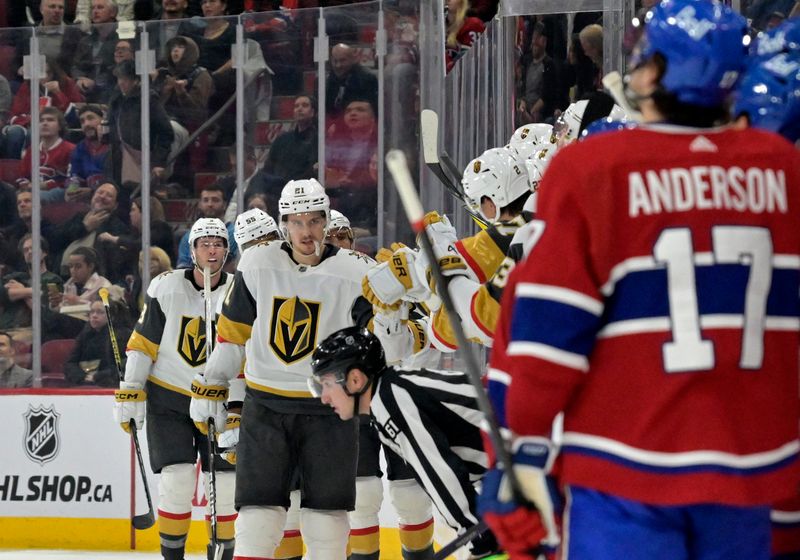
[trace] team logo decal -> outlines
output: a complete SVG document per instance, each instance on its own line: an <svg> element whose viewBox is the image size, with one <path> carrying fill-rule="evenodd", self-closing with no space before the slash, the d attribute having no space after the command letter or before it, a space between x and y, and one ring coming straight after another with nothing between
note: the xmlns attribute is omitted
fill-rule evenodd
<svg viewBox="0 0 800 560"><path fill-rule="evenodd" d="M59 416L52 405L48 408L40 407L34 408L30 407L24 415L26 428L24 439L25 452L31 460L43 464L55 458L60 448L60 440L58 428L58 422Z"/></svg>
<svg viewBox="0 0 800 560"><path fill-rule="evenodd" d="M205 321L200 317L192 317L182 316L181 321L180 332L178 344L178 354L192 367L196 367L206 363L206 348ZM212 335L216 337L216 324L212 324Z"/></svg>
<svg viewBox="0 0 800 560"><path fill-rule="evenodd" d="M290 364L300 360L309 355L316 346L316 342L320 307L320 303L301 299L297 297L291 298L274 297L270 329L270 346L277 357L286 364Z"/></svg>
<svg viewBox="0 0 800 560"><path fill-rule="evenodd" d="M529 130L528 128L524 128L521 133L520 139L526 139L529 134Z"/></svg>
<svg viewBox="0 0 800 560"><path fill-rule="evenodd" d="M473 164L473 169L474 173L479 173L481 169L481 162L480 160L476 160Z"/></svg>

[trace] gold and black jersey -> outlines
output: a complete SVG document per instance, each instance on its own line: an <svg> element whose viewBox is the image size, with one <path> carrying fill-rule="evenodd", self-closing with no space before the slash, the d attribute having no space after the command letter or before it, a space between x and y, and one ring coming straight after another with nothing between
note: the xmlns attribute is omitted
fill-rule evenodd
<svg viewBox="0 0 800 560"><path fill-rule="evenodd" d="M367 326L372 316L372 306L362 297L361 280L375 261L362 253L325 246L321 262L314 266L299 264L292 259L287 243L272 243L251 248L242 256L230 290L224 301L218 325L219 338L223 341L245 346L245 378L247 385L257 390L285 397L306 398L311 396L307 386L311 354L319 342L337 330L352 325Z"/></svg>
<svg viewBox="0 0 800 560"><path fill-rule="evenodd" d="M472 237L457 242L458 251L478 278L477 282L470 279L459 279L451 283L451 291L455 291L456 304L467 336L475 342L490 346L500 308L500 300L508 275L515 265L519 252L512 242L516 234L525 223L523 216L518 216L514 219L496 224ZM430 325L431 337L436 347L445 351L452 351L458 347L453 330L446 313L441 307L433 315Z"/></svg>
<svg viewBox="0 0 800 560"><path fill-rule="evenodd" d="M127 352L140 352L148 356L153 363L148 380L168 389L191 396L190 388L193 376L202 371L206 361L206 342L205 309L202 286L196 283L191 269L182 269L163 273L152 280L148 288L141 314L127 345ZM211 291L213 309L218 312L229 284L229 275L223 272L220 281Z"/></svg>
<svg viewBox="0 0 800 560"><path fill-rule="evenodd" d="M481 284L487 282L494 274L507 254L513 236L517 229L525 223L523 216L517 216L511 220L492 224L488 229L479 231L476 235L456 241L456 249L465 261L470 270Z"/></svg>

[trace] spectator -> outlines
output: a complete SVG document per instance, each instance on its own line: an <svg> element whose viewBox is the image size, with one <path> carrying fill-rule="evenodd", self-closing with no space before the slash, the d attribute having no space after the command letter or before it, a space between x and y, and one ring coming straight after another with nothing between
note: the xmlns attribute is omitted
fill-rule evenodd
<svg viewBox="0 0 800 560"><path fill-rule="evenodd" d="M213 81L207 70L197 64L199 53L197 45L190 37L177 36L166 43L167 58L164 65L158 68L153 75L153 89L159 93L160 101L169 117L189 131L194 131L206 120L209 99L214 89Z"/></svg>
<svg viewBox="0 0 800 560"><path fill-rule="evenodd" d="M32 295L32 263L33 259L32 238L31 234L26 234L19 243L19 251L23 256L26 270L5 275L0 290L0 328L6 329L30 327L32 322L31 315ZM60 276L48 270L47 263L48 259L49 245L46 239L41 238L41 279L42 301L46 304L58 305L60 294L63 290L63 281Z"/></svg>
<svg viewBox="0 0 800 560"><path fill-rule="evenodd" d="M144 304L144 294L142 291L142 281L144 261L143 253L141 250L139 253L137 272L133 275L129 275L126 279L127 288L125 294L125 298L132 314L139 316ZM170 258L160 247L151 247L150 252L150 278L152 279L164 272L172 270Z"/></svg>
<svg viewBox="0 0 800 560"><path fill-rule="evenodd" d="M95 385L103 387L118 387L119 381L108 326L105 308L101 300L94 300L90 306L87 324L77 337L73 348L64 365L64 377L73 385ZM113 299L108 302L114 323L115 334L119 345L124 345L131 333L127 307L118 301ZM121 356L124 365L125 354Z"/></svg>
<svg viewBox="0 0 800 560"><path fill-rule="evenodd" d="M135 52L136 50L135 43L130 40L122 39L115 44L113 59L115 66L126 60L135 61Z"/></svg>
<svg viewBox="0 0 800 560"><path fill-rule="evenodd" d="M63 312L66 307L87 304L97 297L97 293L100 288L111 288L111 282L99 273L99 262L97 252L90 247L83 246L75 249L67 258L69 277L64 284L64 289L60 304L60 311Z"/></svg>
<svg viewBox="0 0 800 560"><path fill-rule="evenodd" d="M782 14L789 14L795 5L795 0L755 0L746 11L746 16L752 20L752 27L758 30L766 30L770 19L776 11Z"/></svg>
<svg viewBox="0 0 800 560"><path fill-rule="evenodd" d="M584 53L591 61L594 67L595 78L594 79L594 90L602 89L603 53L603 28L597 24L590 24L583 28L579 33L579 40Z"/></svg>
<svg viewBox="0 0 800 560"><path fill-rule="evenodd" d="M32 371L21 367L15 363L15 359L16 352L12 336L6 332L0 332L0 388L28 388L33 386L33 375Z"/></svg>
<svg viewBox="0 0 800 560"><path fill-rule="evenodd" d="M106 232L98 234L98 240L107 245L106 250L116 250L120 252L120 259L126 263L123 268L123 274L132 274L136 267L136 260L142 249L141 235L142 231L142 198L138 197L132 201L129 215L130 219L131 230L129 234L116 235ZM175 243L172 228L166 221L163 206L156 197L150 196L150 245L161 248L168 256L170 264L175 261Z"/></svg>
<svg viewBox="0 0 800 560"><path fill-rule="evenodd" d="M75 23L86 24L93 23L94 21L90 14L95 4L90 0L77 0L76 8ZM132 21L134 18L134 8L135 0L113 0L117 8L116 21Z"/></svg>
<svg viewBox="0 0 800 560"><path fill-rule="evenodd" d="M41 54L54 61L68 74L71 70L72 64L77 47L83 35L79 28L67 25L64 20L65 12L65 0L41 0L39 8L42 18L35 32L39 42L39 50ZM27 55L28 45L26 44L21 47Z"/></svg>
<svg viewBox="0 0 800 560"><path fill-rule="evenodd" d="M778 11L776 11L769 15L764 25L764 30L768 31L776 27L782 23L786 18L785 14Z"/></svg>
<svg viewBox="0 0 800 560"><path fill-rule="evenodd" d="M331 50L330 69L326 82L326 118L332 120L342 115L349 102L354 98L365 99L374 106L377 106L377 80L376 76L363 67L358 61L358 49L343 43L335 45Z"/></svg>
<svg viewBox="0 0 800 560"><path fill-rule="evenodd" d="M83 102L84 98L73 79L66 74L58 63L51 59L46 59L45 66L45 77L39 82L40 92L40 106L55 107L65 114L69 109L71 104ZM26 127L30 124L30 114L31 110L30 101L30 81L25 80L18 89L11 107L11 124Z"/></svg>
<svg viewBox="0 0 800 560"><path fill-rule="evenodd" d="M16 192L16 199L17 219L10 225L2 231L2 237L5 243L2 248L5 255L5 262L17 270L27 270L27 261L23 259L24 251L16 251L23 239L30 236L32 232L32 193L29 188L23 188ZM49 243L52 241L53 225L42 216L40 226L41 237ZM11 255L19 256L16 260L12 259Z"/></svg>
<svg viewBox="0 0 800 560"><path fill-rule="evenodd" d="M300 95L295 98L293 110L294 124L292 129L278 136L270 146L268 157L264 167L265 172L278 179L280 185L279 190L288 180L306 179L316 177L318 165L317 148L317 106L316 99L308 95Z"/></svg>
<svg viewBox="0 0 800 560"><path fill-rule="evenodd" d="M282 187L286 183L277 178L269 177L260 163L253 147L246 144L244 151L244 172L245 178L243 182L245 193L245 199L256 193L263 194L267 202L272 208L277 209L278 200ZM223 221L227 223L233 223L238 213L238 190L236 186L236 146L232 145L228 151L231 174L219 180L218 185L224 189L225 197L229 201ZM300 157L304 154L292 153L291 157Z"/></svg>
<svg viewBox="0 0 800 560"><path fill-rule="evenodd" d="M567 81L570 87L574 87L574 91L571 95L572 99L579 100L597 90L598 69L589 57L584 52L578 34L573 34L571 42L568 51L567 59L568 63L567 74Z"/></svg>
<svg viewBox="0 0 800 560"><path fill-rule="evenodd" d="M0 158L9 159L19 159L24 148L27 135L27 133L24 127L12 125L8 124L10 120L10 110L12 103L12 95L10 86L8 80L0 73Z"/></svg>
<svg viewBox="0 0 800 560"><path fill-rule="evenodd" d="M168 58L169 54L165 49L167 42L177 36L185 36L195 38L201 33L200 28L193 22L187 19L199 13L189 13L187 0L162 0L160 9L153 15L156 17L147 17L143 19L153 19L158 21L157 25L151 26L151 47L155 49L159 65Z"/></svg>
<svg viewBox="0 0 800 560"><path fill-rule="evenodd" d="M117 78L118 89L112 97L109 107L109 122L111 126L112 162L115 179L121 182L131 181L137 183L141 183L141 97L140 84L133 61L123 61L114 71ZM170 121L156 95L150 95L150 128L151 172L157 179L166 179L168 175L166 166L175 137Z"/></svg>
<svg viewBox="0 0 800 560"><path fill-rule="evenodd" d="M447 0L446 21L446 47L445 51L446 63L446 68L449 73L458 58L462 57L484 31L486 27L479 18L466 16L470 7L469 0Z"/></svg>
<svg viewBox="0 0 800 560"><path fill-rule="evenodd" d="M118 251L104 251L98 235L107 232L115 236L129 233L129 227L118 217L116 212L118 204L119 188L111 182L105 182L96 189L92 197L89 210L77 214L63 224L57 227L54 233L54 250L60 250L61 254L55 262L59 263L60 269L64 275L68 274L68 257L78 247L92 247L100 252L104 270L108 271L111 278L115 280L121 280L122 276L114 274L122 268L121 258Z"/></svg>
<svg viewBox="0 0 800 560"><path fill-rule="evenodd" d="M61 138L66 129L66 124L62 112L54 107L46 107L41 110L39 122L40 132L40 145L37 151L42 193L41 198L42 202L55 202L63 199L64 184L68 176L70 160L75 145ZM29 187L32 174L32 156L31 149L27 148L23 153L20 169L20 178L17 182L20 187ZM52 193L43 191L53 191Z"/></svg>
<svg viewBox="0 0 800 560"><path fill-rule="evenodd" d="M231 53L232 46L236 41L235 27L224 17L227 13L227 2L223 0L203 0L201 5L204 17L211 19L206 19L206 26L199 40L200 54L199 65L207 69L210 73L214 83L214 92L209 101L209 110L211 114L216 113L235 93L235 74L232 66ZM217 127L214 143L218 145L229 145L233 142L234 134L234 127L223 125ZM226 117L231 120L235 111L235 103L228 108Z"/></svg>
<svg viewBox="0 0 800 560"><path fill-rule="evenodd" d="M265 194L261 193L254 193L247 196L246 199L246 210L257 208L269 214L268 209L267 198Z"/></svg>
<svg viewBox="0 0 800 560"><path fill-rule="evenodd" d="M82 131L84 138L77 145L72 153L70 167L71 185L66 189L65 197L67 201L74 201L89 200L92 193L91 184L96 177L108 175L110 147L104 139L103 128L103 112L101 106L94 104L86 104L78 112Z"/></svg>
<svg viewBox="0 0 800 560"><path fill-rule="evenodd" d="M16 206L16 202L17 190L16 186L4 181L0 181L0 228L4 228L13 224L17 217Z"/></svg>
<svg viewBox="0 0 800 560"><path fill-rule="evenodd" d="M113 88L114 51L117 41L117 27L116 22L117 6L114 0L92 0L92 27L90 33L81 40L75 54L75 64L72 71L72 75L76 80L79 89L87 101L97 103L107 103Z"/></svg>
<svg viewBox="0 0 800 560"><path fill-rule="evenodd" d="M517 127L528 123L552 120L556 109L563 110L569 105L569 99L561 65L546 54L547 40L544 23L538 22L534 24L529 51L524 52L520 60L521 71L520 78L517 88Z"/></svg>
<svg viewBox="0 0 800 560"><path fill-rule="evenodd" d="M377 218L375 211L377 204L377 184L369 172L370 160L377 147L377 129L374 107L367 99L353 99L347 104L342 124L333 125L326 158L326 179L327 191L332 200L332 205L349 217L354 225L370 228L375 226Z"/></svg>
<svg viewBox="0 0 800 560"><path fill-rule="evenodd" d="M223 219L226 207L223 187L218 184L205 187L201 190L198 204L199 218L214 218ZM189 240L189 231L187 231L180 240L178 248L178 260L176 268L192 268L193 264L190 251ZM236 243L230 244L230 252L228 258L229 262L236 258L237 254ZM226 226L229 234L229 239L234 239L234 224L229 222Z"/></svg>

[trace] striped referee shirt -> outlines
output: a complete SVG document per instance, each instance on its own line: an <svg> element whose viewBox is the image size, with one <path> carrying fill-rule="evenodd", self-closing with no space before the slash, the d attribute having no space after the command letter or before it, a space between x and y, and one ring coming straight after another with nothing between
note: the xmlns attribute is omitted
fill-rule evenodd
<svg viewBox="0 0 800 560"><path fill-rule="evenodd" d="M477 404L476 393L466 374L459 372L435 370L412 370L387 368L377 381L371 404L371 412L382 442L404 459L414 470L417 478L449 525L456 530L467 528L477 523L474 483L485 473L488 463L481 439L480 424L484 417Z"/></svg>

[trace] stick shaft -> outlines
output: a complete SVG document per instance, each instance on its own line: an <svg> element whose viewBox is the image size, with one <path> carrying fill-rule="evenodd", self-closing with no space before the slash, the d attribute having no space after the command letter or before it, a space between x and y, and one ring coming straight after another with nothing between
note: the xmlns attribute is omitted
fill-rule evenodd
<svg viewBox="0 0 800 560"><path fill-rule="evenodd" d="M386 164L393 178L410 223L415 232L424 234L419 236L423 250L428 258L436 285L442 287L438 292L453 329L459 347L463 352L467 374L476 391L477 403L486 420L488 435L494 448L498 463L505 467L513 495L521 503L527 502L521 490L520 484L512 468L511 456L503 438L492 406L484 389L481 376L481 370L463 330L460 318L456 312L449 291L448 283L442 274L435 255L431 241L424 227L422 206L410 175L404 154L398 150L392 150L386 156Z"/></svg>

